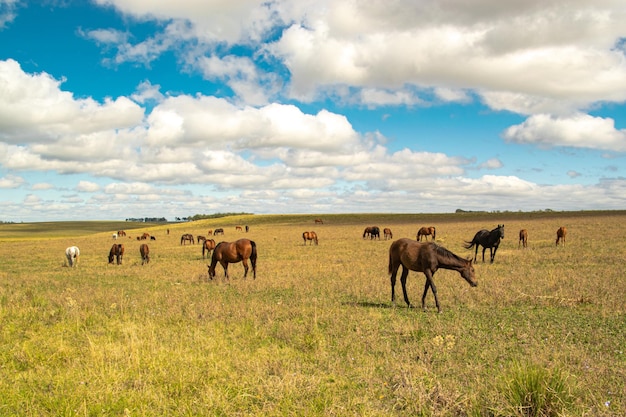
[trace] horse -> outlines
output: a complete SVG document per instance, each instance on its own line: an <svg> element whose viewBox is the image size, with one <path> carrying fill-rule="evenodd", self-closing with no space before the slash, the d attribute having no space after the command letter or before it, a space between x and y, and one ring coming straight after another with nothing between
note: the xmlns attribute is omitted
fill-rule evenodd
<svg viewBox="0 0 626 417"><path fill-rule="evenodd" d="M117 233L113 233L112 235L112 239L115 240L117 240L118 236L118 235Z"/></svg>
<svg viewBox="0 0 626 417"><path fill-rule="evenodd" d="M567 231L566 227L562 227L564 226L560 227L559 228L556 233L557 234L556 245L557 247L559 243L560 240L563 246L565 243Z"/></svg>
<svg viewBox="0 0 626 417"><path fill-rule="evenodd" d="M243 230L242 226L236 226L235 229L237 231L243 231Z"/></svg>
<svg viewBox="0 0 626 417"><path fill-rule="evenodd" d="M208 236L212 236L213 235L213 231L212 230L208 230L207 234Z"/></svg>
<svg viewBox="0 0 626 417"><path fill-rule="evenodd" d="M150 238L150 234L148 233L143 233L140 238L140 240L146 240Z"/></svg>
<svg viewBox="0 0 626 417"><path fill-rule="evenodd" d="M249 225L246 225L245 228L245 232L248 233L249 231Z"/></svg>
<svg viewBox="0 0 626 417"><path fill-rule="evenodd" d="M377 236L379 240L380 238L380 230L378 226L370 226L372 227L367 227L364 229L363 238L364 238L369 235L371 239L375 239Z"/></svg>
<svg viewBox="0 0 626 417"><path fill-rule="evenodd" d="M205 240L202 246L202 252L203 260L205 257L205 251L207 257L211 251L216 248L216 242L212 239L208 239L206 240Z"/></svg>
<svg viewBox="0 0 626 417"><path fill-rule="evenodd" d="M423 227L419 229L417 235L416 239L417 241L421 241L423 236L427 241L427 236L431 235L432 236L432 240L435 241L436 237L436 228L433 226L430 227Z"/></svg>
<svg viewBox="0 0 626 417"><path fill-rule="evenodd" d="M466 249L470 249L475 246L474 262L476 262L476 258L479 245L483 246L482 256L484 261L484 256L486 248L490 248L490 263L494 263L495 256L501 239L504 239L504 224L496 226L498 227L490 231L483 229L476 233L472 241L468 242L466 241L464 246Z"/></svg>
<svg viewBox="0 0 626 417"><path fill-rule="evenodd" d="M384 228L383 233L384 231L384 238L385 240L394 238L392 232L390 228Z"/></svg>
<svg viewBox="0 0 626 417"><path fill-rule="evenodd" d="M148 245L144 243L140 245L140 253L142 260L142 265L146 264L144 263L149 263L150 260L149 251L150 253Z"/></svg>
<svg viewBox="0 0 626 417"><path fill-rule="evenodd" d="M123 230L121 230L117 232L117 235L121 237L124 236L124 237L126 236L126 232Z"/></svg>
<svg viewBox="0 0 626 417"><path fill-rule="evenodd" d="M522 244L524 248L526 248L528 243L528 234L527 229L521 229L519 233L519 237L518 250Z"/></svg>
<svg viewBox="0 0 626 417"><path fill-rule="evenodd" d="M69 267L72 267L77 266L80 254L80 249L76 246L71 246L66 248L65 253L68 263Z"/></svg>
<svg viewBox="0 0 626 417"><path fill-rule="evenodd" d="M316 218L314 221L315 224L323 224L323 220L319 218Z"/></svg>
<svg viewBox="0 0 626 417"><path fill-rule="evenodd" d="M196 238L197 243L200 244L202 240L203 241L206 241L206 237L201 235L198 235Z"/></svg>
<svg viewBox="0 0 626 417"><path fill-rule="evenodd" d="M192 234L183 234L181 237L181 245L188 243L186 242L191 242L191 244L194 244L194 238Z"/></svg>
<svg viewBox="0 0 626 417"><path fill-rule="evenodd" d="M312 231L308 232L309 231L305 231L302 235L304 241L304 245L306 246L307 240L312 242L310 243L312 246L313 242L317 245L318 245L318 238L316 232Z"/></svg>
<svg viewBox="0 0 626 417"><path fill-rule="evenodd" d="M124 252L124 245L122 244L113 244L110 250L109 256L108 258L109 264L112 264L115 259L118 265L122 264L122 260Z"/></svg>
<svg viewBox="0 0 626 417"><path fill-rule="evenodd" d="M433 277L436 271L440 268L457 271L472 287L476 287L475 272L472 260L463 259L445 248L433 242L419 242L406 238L402 238L392 243L389 250L389 260L388 271L391 276L391 301L395 306L395 286L398 269L401 265L403 269L400 279L405 302L409 308L413 307L408 298L406 287L406 283L409 270L425 273L426 279L422 300L422 309L426 312L425 300L429 287L434 296L436 306L440 314L441 310Z"/></svg>
<svg viewBox="0 0 626 417"><path fill-rule="evenodd" d="M213 231L213 235L216 236L219 234L224 235L224 232L223 228L218 228Z"/></svg>
<svg viewBox="0 0 626 417"><path fill-rule="evenodd" d="M254 278L256 280L256 271L257 251L256 242L243 238L233 242L220 242L213 251L211 263L208 267L208 275L211 280L215 277L216 273L215 268L218 262L222 265L226 279L229 280L228 269L228 264L242 262L244 267L244 277L245 279L249 270L247 260L250 259Z"/></svg>

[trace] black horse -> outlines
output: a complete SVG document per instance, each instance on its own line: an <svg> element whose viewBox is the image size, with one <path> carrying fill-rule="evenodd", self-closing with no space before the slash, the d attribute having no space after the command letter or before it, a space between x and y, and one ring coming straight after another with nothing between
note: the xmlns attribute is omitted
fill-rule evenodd
<svg viewBox="0 0 626 417"><path fill-rule="evenodd" d="M472 241L467 243L463 246L467 249L471 249L474 245L475 247L474 263L476 261L478 246L483 246L482 257L484 263L484 257L486 248L490 248L490 262L494 263L495 256L501 240L504 238L504 223L491 231L484 229L477 232Z"/></svg>

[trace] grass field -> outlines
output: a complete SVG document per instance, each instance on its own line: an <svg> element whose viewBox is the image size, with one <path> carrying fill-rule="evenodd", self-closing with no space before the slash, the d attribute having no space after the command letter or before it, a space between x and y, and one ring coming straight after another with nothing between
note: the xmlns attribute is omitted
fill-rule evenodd
<svg viewBox="0 0 626 417"><path fill-rule="evenodd" d="M128 231L123 265L107 264L112 232L124 227L120 223L0 225L0 415L17 416L621 416L626 415L626 212L584 212L427 215L240 216L178 224L146 226ZM407 308L401 296L393 307L387 270L389 241L364 240L361 236L365 226L391 227L395 238L414 237L419 226L437 226L437 242L460 256L471 256L462 244L482 228L491 229L504 222L506 234L493 264L476 263L478 287L472 289L455 271L439 270L435 277L443 312L437 315L432 294L427 297L427 312ZM226 230L223 241L246 237L256 241L259 253L257 280L243 279L242 264L230 265L231 282L223 281L220 266L217 280L207 281L207 264L198 245L179 245L182 233L201 235L218 226ZM412 304L419 305L425 277L412 271L407 282ZM152 233L150 264L142 266L136 236L144 232ZM77 268L65 267L64 249L72 244L81 247L81 257ZM317 231L320 245L304 246L301 236L307 230ZM518 249L517 233L522 227L529 230L529 249ZM555 247L556 231L559 226L568 227L567 245ZM239 224L250 224L250 233L234 231ZM312 223L317 216L324 219L323 226Z"/></svg>

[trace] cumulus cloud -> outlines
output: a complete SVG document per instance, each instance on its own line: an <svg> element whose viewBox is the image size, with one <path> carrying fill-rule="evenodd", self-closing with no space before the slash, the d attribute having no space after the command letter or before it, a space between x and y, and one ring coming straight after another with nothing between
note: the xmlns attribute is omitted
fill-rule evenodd
<svg viewBox="0 0 626 417"><path fill-rule="evenodd" d="M0 177L0 188L5 188L3 189L12 188L17 188L23 185L26 181L21 177L14 175L9 174L3 177Z"/></svg>
<svg viewBox="0 0 626 417"><path fill-rule="evenodd" d="M545 114L533 115L521 124L510 127L504 131L503 136L507 141L526 144L535 144L541 146L555 146L578 147L609 150L622 152L626 150L626 129L616 129L614 119L597 117L579 113L568 117L556 117Z"/></svg>

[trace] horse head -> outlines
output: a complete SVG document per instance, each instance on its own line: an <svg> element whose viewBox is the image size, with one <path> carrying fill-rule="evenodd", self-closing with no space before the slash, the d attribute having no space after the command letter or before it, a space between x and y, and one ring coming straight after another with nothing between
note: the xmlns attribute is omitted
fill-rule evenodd
<svg viewBox="0 0 626 417"><path fill-rule="evenodd" d="M475 287L479 284L475 281L475 270L473 264L473 260L471 259L467 259L466 262L467 262L464 268L462 268L460 272L462 277L473 287Z"/></svg>

